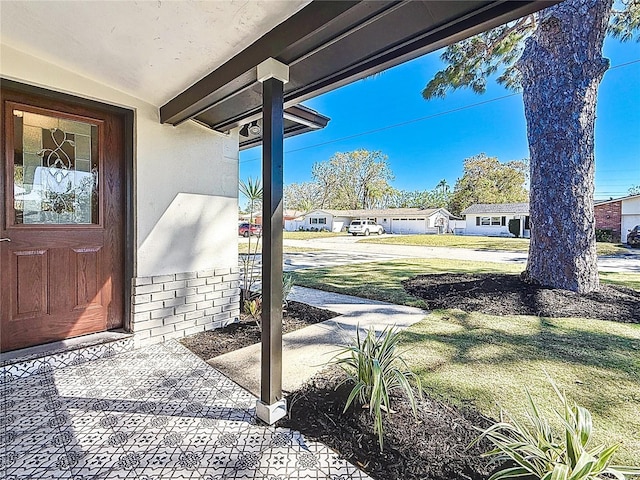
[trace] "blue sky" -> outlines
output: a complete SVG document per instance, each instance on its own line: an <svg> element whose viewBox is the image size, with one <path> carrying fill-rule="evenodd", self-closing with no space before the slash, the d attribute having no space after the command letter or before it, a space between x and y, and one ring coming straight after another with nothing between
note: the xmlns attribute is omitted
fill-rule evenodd
<svg viewBox="0 0 640 480"><path fill-rule="evenodd" d="M285 140L285 184L311 180L311 166L315 162L328 160L334 153L362 149L382 151L387 156L396 179L391 183L395 188L410 190L432 189L443 178L452 186L462 174L464 159L483 152L504 162L529 157L522 96L506 90L494 82L489 82L486 94L478 95L466 89L451 93L444 99L422 100L421 92L425 85L442 66L438 51L391 69L376 77L362 80L307 101L306 105L330 117L329 125L321 131L312 132ZM609 70L602 81L599 92L596 128L596 199L625 196L631 186L640 185L640 42L622 43L610 38L606 40L604 53L613 66L636 62ZM261 175L260 147L240 152L240 179Z"/></svg>

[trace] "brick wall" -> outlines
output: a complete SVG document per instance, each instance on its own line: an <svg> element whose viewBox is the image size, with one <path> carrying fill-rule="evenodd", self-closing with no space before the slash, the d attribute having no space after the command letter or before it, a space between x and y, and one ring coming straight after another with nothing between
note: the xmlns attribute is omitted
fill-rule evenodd
<svg viewBox="0 0 640 480"><path fill-rule="evenodd" d="M594 210L595 213L596 229L608 229L612 230L614 242L619 242L621 237L621 209L622 201L617 201L615 202L610 202L599 205L595 205Z"/></svg>
<svg viewBox="0 0 640 480"><path fill-rule="evenodd" d="M132 329L136 346L142 346L221 327L233 322L239 318L239 302L240 298L239 281L239 269L223 268L196 272L191 272L149 277L138 277L133 279L132 306Z"/></svg>

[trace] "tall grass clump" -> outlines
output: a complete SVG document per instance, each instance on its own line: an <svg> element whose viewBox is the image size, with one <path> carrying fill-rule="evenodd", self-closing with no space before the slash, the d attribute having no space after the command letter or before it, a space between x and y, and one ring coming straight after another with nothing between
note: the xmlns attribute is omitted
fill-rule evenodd
<svg viewBox="0 0 640 480"><path fill-rule="evenodd" d="M592 445L591 436L593 428L591 413L587 409L569 401L564 393L560 391L554 382L549 380L563 407L559 410L553 409L553 414L559 420L560 430L554 428L527 391L528 405L524 422L501 411L501 420L485 430L474 443L486 438L496 447L484 454L503 464L503 468L492 475L489 480L502 480L514 478L528 480L597 480L614 479L623 480L640 474L640 468L636 467L612 465L612 457L620 445Z"/></svg>
<svg viewBox="0 0 640 480"><path fill-rule="evenodd" d="M397 348L399 341L399 333L394 327L387 327L378 336L372 326L363 337L358 327L353 343L339 351L333 363L339 365L355 383L346 402L344 413L354 403L368 409L374 420L374 432L378 434L378 441L382 452L383 446L383 412L392 413L390 394L395 390L401 390L405 392L414 414L417 416L416 405L416 399L410 380L416 383L418 395L422 395L422 387L419 377L409 370Z"/></svg>

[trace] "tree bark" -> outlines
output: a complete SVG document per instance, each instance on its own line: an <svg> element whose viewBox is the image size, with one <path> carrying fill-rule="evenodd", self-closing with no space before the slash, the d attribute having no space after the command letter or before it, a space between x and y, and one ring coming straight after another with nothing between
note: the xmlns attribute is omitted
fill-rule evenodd
<svg viewBox="0 0 640 480"><path fill-rule="evenodd" d="M595 237L595 223L593 202L594 184L594 130L597 93L600 82L609 65L608 60L602 57L602 49L613 0L567 0L541 12L537 29L527 41L523 54L517 65L521 75L530 154L531 183L530 196L531 239L528 262L524 277L533 283L584 293L597 290L599 286Z"/></svg>

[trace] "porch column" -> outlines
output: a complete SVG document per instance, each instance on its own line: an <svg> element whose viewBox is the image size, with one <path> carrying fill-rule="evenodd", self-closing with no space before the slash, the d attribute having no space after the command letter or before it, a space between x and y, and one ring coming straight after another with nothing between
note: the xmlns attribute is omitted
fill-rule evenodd
<svg viewBox="0 0 640 480"><path fill-rule="evenodd" d="M284 127L283 106L283 86L289 79L289 67L271 58L257 66L258 79L263 85L263 103L262 128L263 160L262 164L263 194L262 284L261 393L256 409L257 417L267 423L272 424L286 415L286 404L282 396L282 309L283 293L282 288L283 266L283 150Z"/></svg>

